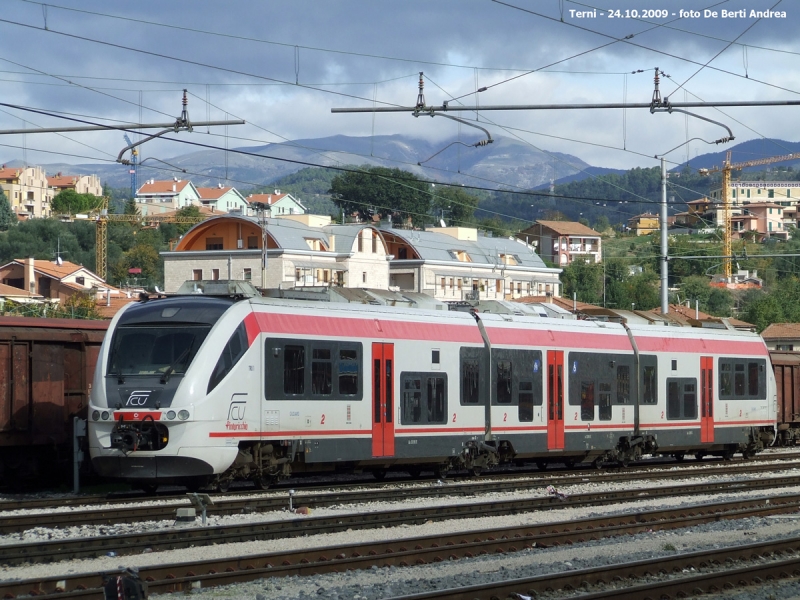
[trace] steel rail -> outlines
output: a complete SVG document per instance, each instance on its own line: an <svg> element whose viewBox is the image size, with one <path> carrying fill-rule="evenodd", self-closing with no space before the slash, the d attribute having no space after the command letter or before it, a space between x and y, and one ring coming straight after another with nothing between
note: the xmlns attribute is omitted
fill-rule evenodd
<svg viewBox="0 0 800 600"><path fill-rule="evenodd" d="M631 514L614 515L561 522L435 535L370 543L351 544L287 552L280 552L141 567L139 573L151 592L160 593L181 591L248 581L265 577L299 576L387 566L404 566L435 563L475 556L578 543L604 538L658 530L674 529L727 519L733 519L796 512L800 506L800 495L764 497L734 502L703 504ZM5 598L39 594L41 598L97 598L103 576L114 572L69 575L0 583L0 594ZM597 578L613 579L608 566L596 569L530 578L555 588L554 577L572 577L594 571ZM419 595L412 598L473 598L477 596L446 596L439 591L429 595ZM657 573L671 557L666 557L647 562ZM780 541L787 548L800 550L800 538ZM704 553L695 553L674 559L695 559ZM474 594L478 586L456 590ZM514 593L523 589L515 579ZM499 583L483 589L498 591ZM764 544L752 544L743 548L758 547ZM714 549L715 557L722 551ZM734 550L741 554L741 546Z"/></svg>

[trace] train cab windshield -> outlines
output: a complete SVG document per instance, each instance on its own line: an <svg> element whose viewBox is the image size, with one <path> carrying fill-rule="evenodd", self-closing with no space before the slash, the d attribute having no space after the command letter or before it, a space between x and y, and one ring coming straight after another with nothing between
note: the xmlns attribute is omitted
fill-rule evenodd
<svg viewBox="0 0 800 600"><path fill-rule="evenodd" d="M211 328L209 325L181 325L183 326L159 327L135 326L117 328L109 360L108 375L120 377L133 376L161 376L163 380L173 374L182 374L186 371Z"/></svg>

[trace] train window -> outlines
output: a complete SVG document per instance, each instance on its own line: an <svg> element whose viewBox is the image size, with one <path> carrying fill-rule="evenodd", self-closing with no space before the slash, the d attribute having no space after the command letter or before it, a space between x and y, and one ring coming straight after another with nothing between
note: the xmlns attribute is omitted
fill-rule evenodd
<svg viewBox="0 0 800 600"><path fill-rule="evenodd" d="M519 384L518 407L518 418L520 422L533 422L533 417L534 398L533 389L533 381L520 381Z"/></svg>
<svg viewBox="0 0 800 600"><path fill-rule="evenodd" d="M445 424L447 413L447 377L443 374L404 372L400 374L401 403L400 412L401 424L407 425L412 424Z"/></svg>
<svg viewBox="0 0 800 600"><path fill-rule="evenodd" d="M497 361L496 366L497 371L496 376L496 400L498 404L511 404L513 399L512 392L512 365L511 361L504 360L502 361Z"/></svg>
<svg viewBox="0 0 800 600"><path fill-rule="evenodd" d="M338 379L339 395L352 396L360 396L359 372L360 368L360 343L357 348L353 347L346 348L340 347L339 351L338 372Z"/></svg>
<svg viewBox="0 0 800 600"><path fill-rule="evenodd" d="M276 339L265 340L265 398L271 400L307 399L326 400L331 399L360 400L362 396L361 374L362 370L362 347L361 343L328 341Z"/></svg>
<svg viewBox="0 0 800 600"><path fill-rule="evenodd" d="M312 348L311 390L312 395L317 396L329 396L332 392L332 357L331 348Z"/></svg>
<svg viewBox="0 0 800 600"><path fill-rule="evenodd" d="M427 396L428 418L428 423L445 423L446 387L444 377L428 377L427 382Z"/></svg>
<svg viewBox="0 0 800 600"><path fill-rule="evenodd" d="M612 396L611 391L612 387L610 383L600 382L599 385L599 420L611 420L612 416L612 405L611 400Z"/></svg>
<svg viewBox="0 0 800 600"><path fill-rule="evenodd" d="M283 390L285 395L300 395L304 394L305 373L305 347L298 345L287 345L284 349L284 363Z"/></svg>
<svg viewBox="0 0 800 600"><path fill-rule="evenodd" d="M642 404L657 404L658 400L657 391L658 387L657 380L657 357L650 355L640 357L641 369L641 386L642 384L641 400Z"/></svg>
<svg viewBox="0 0 800 600"><path fill-rule="evenodd" d="M109 360L109 373L119 377L147 375L154 376L177 375L185 373L210 330L210 326L137 326L120 326L114 334Z"/></svg>
<svg viewBox="0 0 800 600"><path fill-rule="evenodd" d="M225 377L244 354L248 347L247 340L247 336L244 323L241 323L234 332L225 346L211 375L207 389L207 393L214 389Z"/></svg>
<svg viewBox="0 0 800 600"><path fill-rule="evenodd" d="M697 380L694 378L667 378L667 413L666 415L668 420L692 420L697 418Z"/></svg>
<svg viewBox="0 0 800 600"><path fill-rule="evenodd" d="M619 365L616 372L617 396L616 395L617 404L630 404L630 367L627 365Z"/></svg>
<svg viewBox="0 0 800 600"><path fill-rule="evenodd" d="M421 378L413 378L403 374L401 376L402 382L401 387L402 391L401 424L415 424L420 422L422 418L422 405Z"/></svg>
<svg viewBox="0 0 800 600"><path fill-rule="evenodd" d="M594 385L594 381L583 381L580 386L581 410L581 421L594 421L594 406L595 402Z"/></svg>
<svg viewBox="0 0 800 600"><path fill-rule="evenodd" d="M720 358L718 362L719 372L719 399L724 400L735 400L762 399L766 397L766 359Z"/></svg>
<svg viewBox="0 0 800 600"><path fill-rule="evenodd" d="M461 405L477 405L481 403L481 384L483 367L480 360L484 353L482 348L460 348L461 380L460 401Z"/></svg>

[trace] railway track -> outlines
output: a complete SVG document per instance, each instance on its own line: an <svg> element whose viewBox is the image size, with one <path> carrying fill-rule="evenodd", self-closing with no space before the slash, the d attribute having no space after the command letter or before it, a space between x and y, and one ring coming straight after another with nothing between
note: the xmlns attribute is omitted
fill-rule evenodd
<svg viewBox="0 0 800 600"><path fill-rule="evenodd" d="M467 497L491 492L498 493L544 488L548 485L562 486L595 482L646 480L668 480L678 476L686 478L746 474L771 473L777 469L773 464L726 463L708 467L682 470L678 473L672 469L645 472L635 471L591 471L556 477L515 475L487 481L473 480L463 483L440 485L435 480L432 485L422 486L417 482L406 485L387 485L365 488L361 485L355 490L331 491L331 487L307 489L293 496L292 504L316 508L369 502L392 501L444 496ZM99 509L94 509L13 514L0 517L0 534L12 534L39 527L61 528L73 526L105 525L174 519L177 508L192 506L186 494L178 496L169 496L157 499L170 504L154 505L151 500L139 507L133 506L138 500L129 498L111 502ZM268 495L249 493L225 497L208 508L208 515L229 515L276 511L288 508L290 500L288 492ZM34 506L39 510L56 507L49 504ZM783 468L791 468L792 463L787 463Z"/></svg>
<svg viewBox="0 0 800 600"><path fill-rule="evenodd" d="M669 477L675 477L676 473L686 471L686 477L700 476L705 473L715 474L746 473L767 471L774 467L762 463L777 461L796 462L800 468L800 452L778 452L761 454L750 460L736 459L729 461L702 461L688 460L680 463L670 459L666 463L661 459L631 464L622 471L612 468L600 470L587 466L572 468L524 471L518 470L510 471L488 472L483 476L493 480L531 478L532 484L541 485L555 484L562 485L591 478L599 480L612 477L616 480L649 479L667 477L660 472L669 473ZM110 506L128 504L139 501L153 501L186 500L186 493L161 493L155 496L137 492L123 492L114 494L96 495L62 496L46 498L28 498L16 500L0 500L0 512L39 509L59 509L67 507L106 505ZM302 494L324 493L336 488L343 491L367 488L377 490L390 489L394 495L399 487L411 487L438 480L434 478L411 479L399 478L388 483L369 481L349 481L326 484L310 483L299 480L280 483L266 493L287 494L290 489L295 489ZM265 493L246 490L209 494L213 496L233 497L240 496L245 497ZM479 480L457 474L446 481L451 482L467 481L476 485L482 485Z"/></svg>
<svg viewBox="0 0 800 600"><path fill-rule="evenodd" d="M78 558L93 558L112 552L117 556L201 546L285 538L346 531L352 529L364 529L423 524L427 522L509 515L565 508L594 506L642 500L701 494L713 494L760 490L770 490L800 485L800 476L789 477L763 478L732 482L717 482L675 486L659 486L648 489L612 491L573 495L562 499L552 496L536 498L514 499L405 509L343 514L320 517L304 517L221 526L164 529L150 532L75 538L4 545L0 546L0 564L13 565L52 562Z"/></svg>
<svg viewBox="0 0 800 600"><path fill-rule="evenodd" d="M589 518L564 522L493 529L309 549L300 551L271 553L142 567L138 573L152 593L177 592L255 580L266 577L301 576L385 566L407 566L543 547L573 544L604 538L658 530L675 529L727 519L737 519L795 512L800 508L800 494L781 496L768 496L730 502L701 504L636 513ZM559 589L583 589L588 585L630 577L633 572L656 574L712 562L708 552L697 552L692 554L622 565L496 583L411 596L406 600L428 598L503 598L505 594L537 592ZM0 597L10 599L32 594L44 599L102 599L101 584L108 572L80 574L19 581L0 582ZM761 544L713 550L716 561L721 563L729 557L762 555L766 553L797 553L796 561L800 562L800 537ZM647 595L629 596L642 599Z"/></svg>

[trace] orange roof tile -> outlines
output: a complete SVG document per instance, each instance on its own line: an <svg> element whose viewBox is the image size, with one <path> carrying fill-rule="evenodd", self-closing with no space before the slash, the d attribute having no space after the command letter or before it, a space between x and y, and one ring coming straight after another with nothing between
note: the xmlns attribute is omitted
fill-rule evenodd
<svg viewBox="0 0 800 600"><path fill-rule="evenodd" d="M53 177L48 177L47 182L50 187L71 187L75 186L80 176L64 175L60 175L60 174Z"/></svg>
<svg viewBox="0 0 800 600"><path fill-rule="evenodd" d="M23 289L18 288L8 285L0 283L0 296L11 296L34 297L42 297L37 294L33 294Z"/></svg>
<svg viewBox="0 0 800 600"><path fill-rule="evenodd" d="M173 181L175 180L168 180L164 181L155 181L152 183L146 183L139 188L137 195L145 194L168 193L177 193L181 191L190 183L189 180Z"/></svg>
<svg viewBox="0 0 800 600"><path fill-rule="evenodd" d="M529 296L515 299L511 301L522 303L539 303L544 304L551 303L570 311L573 311L573 301L570 299L560 297L538 296ZM578 311L588 308L599 308L595 305L582 302L576 302L576 306Z"/></svg>
<svg viewBox="0 0 800 600"><path fill-rule="evenodd" d="M98 298L95 305L100 316L105 319L110 319L114 317L119 310L129 303L138 301L138 297L127 298L124 294L119 297L111 296L111 303L108 307L106 298Z"/></svg>
<svg viewBox="0 0 800 600"><path fill-rule="evenodd" d="M800 338L800 323L775 323L768 326L761 334L763 339L768 340L793 339Z"/></svg>
<svg viewBox="0 0 800 600"><path fill-rule="evenodd" d="M560 221L538 220L535 223L548 228L561 235L580 235L585 236L600 237L600 233L580 223L571 221Z"/></svg>
<svg viewBox="0 0 800 600"><path fill-rule="evenodd" d="M21 173L21 169L9 168L0 168L0 179L14 179L18 177Z"/></svg>
<svg viewBox="0 0 800 600"><path fill-rule="evenodd" d="M222 196L229 191L233 189L232 187L197 187L198 194L202 200L207 200L218 199Z"/></svg>
<svg viewBox="0 0 800 600"><path fill-rule="evenodd" d="M284 193L282 194L251 194L245 199L249 203L264 203L269 205L273 204L282 198L288 195Z"/></svg>

